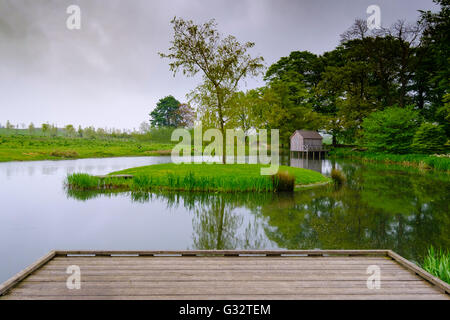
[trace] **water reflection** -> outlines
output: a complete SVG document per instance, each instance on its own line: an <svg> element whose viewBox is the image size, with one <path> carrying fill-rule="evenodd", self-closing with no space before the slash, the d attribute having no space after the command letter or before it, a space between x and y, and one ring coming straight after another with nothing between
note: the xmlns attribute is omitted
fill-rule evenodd
<svg viewBox="0 0 450 320"><path fill-rule="evenodd" d="M412 260L421 261L429 245L444 248L450 248L450 218L449 207L450 182L447 174L427 173L377 165L365 165L360 163L339 161L339 163L327 161L320 163L329 173L329 168L338 166L346 175L347 183L339 189L331 185L294 193L266 194L211 194L197 193L129 194L132 201L144 203L153 201L157 198L166 202L168 208L181 207L192 214L192 249L266 249L270 248L307 249L319 248L326 249L391 249ZM82 192L68 196L83 200L102 195Z"/></svg>
<svg viewBox="0 0 450 320"><path fill-rule="evenodd" d="M261 204L273 202L273 195L265 193L254 194L248 193L237 194L207 193L185 193L167 192L163 193L129 192L128 196L134 202L141 203L164 202L168 212L180 208L192 213L192 240L191 249L205 250L214 249L223 250L240 249L257 249L276 248L277 246L268 239L264 233L265 219L260 216L251 214L260 208ZM106 192L76 191L67 190L67 196L81 201L85 201L99 197L113 198L123 195L123 193Z"/></svg>
<svg viewBox="0 0 450 320"><path fill-rule="evenodd" d="M294 167L303 168L307 168L311 170L318 171L316 172L322 173L322 165L324 163L320 160L315 160L307 158L298 158L292 157L290 160L290 166Z"/></svg>
<svg viewBox="0 0 450 320"><path fill-rule="evenodd" d="M262 221L254 216L246 220L244 215L240 214L233 209L240 206L244 206L248 202L236 203L230 198L230 195L218 195L210 198L199 206L195 207L192 224L193 228L193 249L200 249L263 249L268 244L265 236L262 232ZM255 205L254 199L249 201L250 205Z"/></svg>
<svg viewBox="0 0 450 320"><path fill-rule="evenodd" d="M339 189L329 186L296 193L292 196L279 195L278 200L262 207L259 213L269 219L266 235L280 247L292 249L309 249L313 248L336 249L391 249L410 259L421 261L429 245L445 248L450 248L450 227L449 198L450 184L447 175L427 174L397 170L381 166L371 166L343 162L341 168L347 176L348 184Z"/></svg>
<svg viewBox="0 0 450 320"><path fill-rule="evenodd" d="M318 169L328 175L333 167L341 169L347 177L347 183L339 189L330 186L307 190L292 194L231 194L179 193L153 194L145 193L99 194L72 192L63 189L63 180L68 173L85 172L92 174L105 174L112 171L133 167L166 162L170 162L170 157L83 159L77 160L0 163L0 204L0 256L5 257L0 264L0 283L53 249L80 250L164 250L207 249L273 249L277 248L302 249L348 249L381 248L392 249L410 259L420 261L429 245L450 249L450 191L449 174L420 172L414 169L370 165L340 160L310 161L296 164ZM282 163L289 164L291 159L284 158Z"/></svg>

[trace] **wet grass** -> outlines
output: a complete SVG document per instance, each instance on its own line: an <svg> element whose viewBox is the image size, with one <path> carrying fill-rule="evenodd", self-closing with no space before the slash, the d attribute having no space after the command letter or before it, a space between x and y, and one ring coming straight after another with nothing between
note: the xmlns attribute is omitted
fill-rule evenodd
<svg viewBox="0 0 450 320"><path fill-rule="evenodd" d="M103 178L77 173L69 175L66 180L66 186L72 190L117 190L143 192L157 190L191 191L208 192L265 192L292 191L295 185L306 185L328 181L330 180L317 172L305 169L280 166L280 173L274 177L261 175L260 170L264 165L248 164L230 164L226 165L214 164L160 164L129 169L112 173L109 175L133 175L132 179L110 176Z"/></svg>
<svg viewBox="0 0 450 320"><path fill-rule="evenodd" d="M441 249L437 250L432 247L429 248L427 255L424 260L423 267L426 271L435 276L441 279L441 280L450 284L450 252L448 251L446 252Z"/></svg>

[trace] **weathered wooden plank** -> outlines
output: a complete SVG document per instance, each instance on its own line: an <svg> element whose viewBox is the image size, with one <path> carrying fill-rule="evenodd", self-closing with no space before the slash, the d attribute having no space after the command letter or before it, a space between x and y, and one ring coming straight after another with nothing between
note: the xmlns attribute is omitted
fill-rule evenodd
<svg viewBox="0 0 450 320"><path fill-rule="evenodd" d="M23 280L25 278L50 260L55 256L55 251L52 251L47 254L34 263L17 274L2 284L0 286L0 296L4 294L9 290L16 284Z"/></svg>
<svg viewBox="0 0 450 320"><path fill-rule="evenodd" d="M0 299L15 300L60 300L64 299L71 300L448 300L448 298L442 294L405 294L383 295L325 295L299 295L256 295L252 294L248 295L199 295L157 295L149 296L10 296L0 297Z"/></svg>
<svg viewBox="0 0 450 320"><path fill-rule="evenodd" d="M372 264L362 265L310 265L305 264L299 265L274 265L270 264L266 265L247 265L243 264L239 265L222 265L218 264L200 265L117 265L110 264L108 265L87 265L76 263L75 264L80 267L82 272L87 271L93 272L96 271L107 271L113 273L117 270L123 271L126 270L140 270L144 271L149 270L158 270L162 271L171 270L183 270L187 271L196 270L214 270L218 271L233 270L255 270L273 272L280 270L320 270L325 272L328 270L342 270L365 271ZM41 270L50 271L60 271L64 273L69 264L65 265L58 265L46 266ZM397 265L379 265L381 271L387 270L390 271L394 270L401 271L406 269Z"/></svg>
<svg viewBox="0 0 450 320"><path fill-rule="evenodd" d="M210 280L212 281L126 281L96 282L82 282L82 287L87 289L100 288L106 289L113 288L182 288L187 287L200 289L204 287L226 288L239 286L246 287L264 287L266 288L291 286L297 288L365 288L367 285L365 280L351 280L345 281L337 280L321 281L323 280L311 281L308 280L304 281L293 280L289 281L250 281L246 280L230 281ZM383 281L382 288L416 288L431 287L433 286L424 280L396 281ZM48 288L66 288L66 283L61 281L57 282L35 282L24 280L14 288L32 288L44 290Z"/></svg>
<svg viewBox="0 0 450 320"><path fill-rule="evenodd" d="M65 251L57 250L56 255L103 255L101 256L110 255L137 255L141 254L146 255L152 254L153 255L177 255L179 256L184 254L189 256L196 255L276 255L332 255L338 255L342 256L351 255L386 255L388 250L181 250L177 251L165 250L141 251L131 251L109 250L102 251L88 250L75 250Z"/></svg>
<svg viewBox="0 0 450 320"><path fill-rule="evenodd" d="M70 259L77 258L84 259L82 258L91 259L106 259L110 258L121 259L143 259L141 258L150 259L178 259L182 258L187 260L191 259L192 260L202 259L206 260L211 259L223 259L227 260L234 259L283 259L319 259L351 259L391 259L386 255L380 255L376 254L370 255L316 255L290 255L286 254L269 256L265 255L240 255L238 256L229 254L225 255L206 255L190 256L186 255L184 256L172 254L173 255L158 255L154 254L153 256L127 255L122 254L114 255L108 255L108 252L103 254L93 255L59 255L54 258L57 259Z"/></svg>
<svg viewBox="0 0 450 320"><path fill-rule="evenodd" d="M305 288L303 287L299 288L291 286L267 288L263 286L255 287L257 286L250 287L234 286L232 287L205 287L201 288L201 294L206 295L238 295L247 294L282 295L293 294L312 295L319 294L336 295L340 294L365 295L386 295L409 294L438 294L433 288L426 287L418 288L392 288L368 289L367 287L357 288ZM194 295L199 294L199 288L190 288L190 287L176 288L110 288L106 290L102 288L82 288L78 290L70 290L66 288L47 288L43 289L25 288L27 289L18 288L12 291L10 295L15 296L19 296L23 295L28 296L34 295L41 296L53 296L57 295L66 296L138 296L146 295L148 296L157 295Z"/></svg>
<svg viewBox="0 0 450 320"><path fill-rule="evenodd" d="M130 269L120 270L81 270L81 277L92 276L106 276L110 275L119 276L123 275L138 276L159 276L164 275L176 277L187 275L193 276L200 275L208 275L218 277L222 275L238 276L241 275L253 274L263 276L275 271L275 270L259 269L255 270L247 269L224 269L208 270L196 269L166 270L162 269L134 270ZM368 275L365 269L355 270L321 270L317 269L313 270L283 269L278 269L276 271L277 275L283 275L295 277L304 277L318 275L334 275L338 276L345 275L365 276L367 279ZM32 274L35 276L45 276L49 277L54 276L64 275L68 277L66 270L53 270L41 269ZM381 272L381 278L388 276L412 275L409 271L401 269L389 269Z"/></svg>
<svg viewBox="0 0 450 320"><path fill-rule="evenodd" d="M82 281L143 281L163 281L161 280L169 281L204 280L202 281L220 279L224 281L237 280L283 280L288 281L293 279L302 280L339 280L343 281L352 280L367 280L368 276L364 274L318 274L320 273L306 275L301 273L281 274L266 274L262 273L258 274L249 272L245 273L235 273L237 274L221 273L214 273L206 274L202 273L196 274L184 273L180 273L176 275L172 274L162 274L156 273L152 275L113 275L109 274L101 275L82 275ZM65 282L67 279L67 275L57 275L47 274L45 275L32 275L26 280L31 281L61 281ZM382 275L382 281L403 280L416 280L417 276L407 273L400 273L402 274Z"/></svg>
<svg viewBox="0 0 450 320"><path fill-rule="evenodd" d="M265 257L195 257L126 257L71 257L65 258L57 257L50 262L53 264L63 263L84 262L91 264L100 263L109 263L113 262L116 264L154 263L169 264L178 263L182 264L187 263L194 263L198 264L211 263L227 263L231 264L246 263L325 263L348 264L359 264L376 263L389 264L396 263L389 259L378 257L369 257L365 258L357 257L350 257L346 258L342 257L322 257L318 258L304 257L283 257L279 258Z"/></svg>

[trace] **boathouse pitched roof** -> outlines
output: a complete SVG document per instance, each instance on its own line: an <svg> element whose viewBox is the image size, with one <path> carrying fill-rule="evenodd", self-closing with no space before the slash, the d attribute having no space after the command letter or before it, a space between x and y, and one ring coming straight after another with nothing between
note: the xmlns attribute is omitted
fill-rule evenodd
<svg viewBox="0 0 450 320"><path fill-rule="evenodd" d="M303 130L297 130L290 136L291 140L293 136L297 133L299 133L303 138L310 139L320 139L322 140L323 138L319 133L315 131Z"/></svg>

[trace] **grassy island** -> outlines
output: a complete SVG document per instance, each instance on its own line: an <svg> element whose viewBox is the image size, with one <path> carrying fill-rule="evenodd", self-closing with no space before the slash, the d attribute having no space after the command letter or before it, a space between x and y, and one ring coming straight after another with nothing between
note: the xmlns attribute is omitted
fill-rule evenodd
<svg viewBox="0 0 450 320"><path fill-rule="evenodd" d="M102 177L79 173L69 175L66 180L66 186L73 190L108 190L131 191L174 190L178 191L223 192L262 192L293 191L295 187L325 183L331 180L317 172L310 170L285 166L280 166L278 175L272 176L261 176L260 169L265 165L253 164L178 164L169 163L133 168L111 173Z"/></svg>

